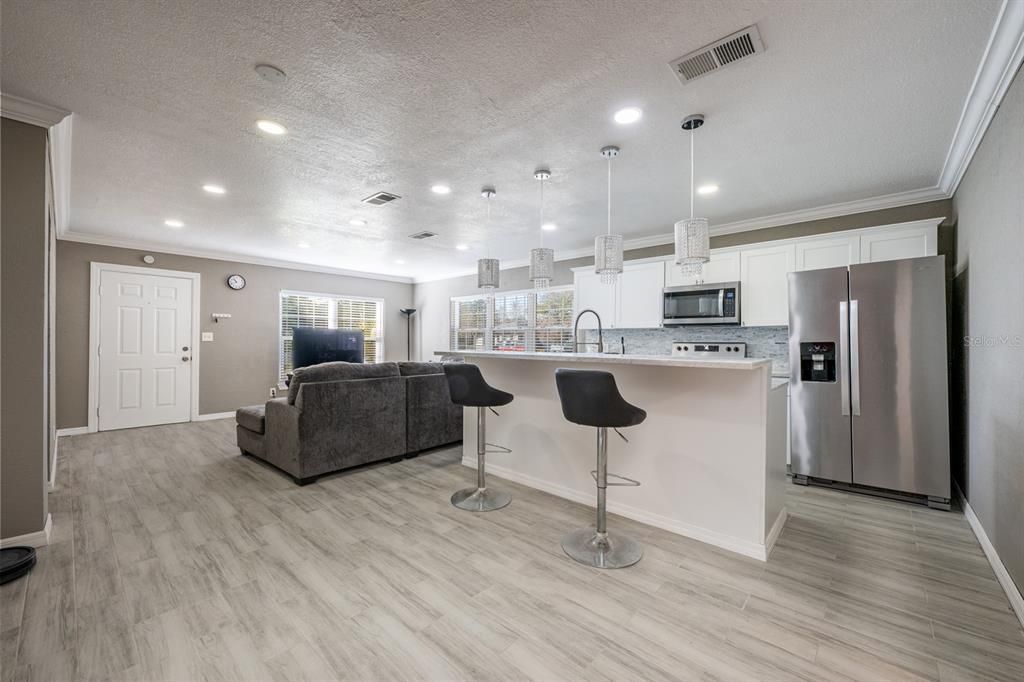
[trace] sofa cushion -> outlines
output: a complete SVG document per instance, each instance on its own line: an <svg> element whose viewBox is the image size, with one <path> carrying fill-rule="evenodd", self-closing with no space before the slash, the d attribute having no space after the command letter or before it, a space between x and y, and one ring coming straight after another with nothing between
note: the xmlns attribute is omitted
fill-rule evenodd
<svg viewBox="0 0 1024 682"><path fill-rule="evenodd" d="M397 363L363 363L329 362L300 368L295 370L289 384L287 400L289 404L295 404L301 385L306 382L323 382L383 378L400 376Z"/></svg>
<svg viewBox="0 0 1024 682"><path fill-rule="evenodd" d="M398 362L399 371L401 376L415 376L439 374L443 374L443 364L436 362Z"/></svg>
<svg viewBox="0 0 1024 682"><path fill-rule="evenodd" d="M240 426L255 433L261 434L265 433L265 405L254 405L236 409L236 423Z"/></svg>

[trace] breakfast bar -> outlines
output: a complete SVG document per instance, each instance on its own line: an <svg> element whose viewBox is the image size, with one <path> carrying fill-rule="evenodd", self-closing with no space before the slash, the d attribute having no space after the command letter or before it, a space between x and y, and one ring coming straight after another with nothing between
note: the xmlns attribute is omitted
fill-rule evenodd
<svg viewBox="0 0 1024 682"><path fill-rule="evenodd" d="M579 353L438 351L437 355L478 365L488 383L514 394L515 400L488 421L487 440L511 449L510 453L488 454L487 467L490 474L585 504L594 506L594 429L576 426L563 418L554 378L556 368L565 367L613 372L623 398L648 412L646 422L624 431L629 443L613 436L609 440L609 471L641 482L641 487L616 487L608 500L609 512L765 561L786 520L784 493L786 478L786 382L772 379L769 359L697 359L656 356ZM476 467L476 420L464 418L463 464Z"/></svg>

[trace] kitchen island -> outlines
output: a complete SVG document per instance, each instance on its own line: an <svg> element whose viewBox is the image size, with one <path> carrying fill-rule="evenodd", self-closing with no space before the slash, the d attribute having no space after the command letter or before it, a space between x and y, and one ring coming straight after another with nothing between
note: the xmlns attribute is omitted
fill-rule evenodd
<svg viewBox="0 0 1024 682"><path fill-rule="evenodd" d="M771 361L760 359L695 359L658 356L513 352L439 351L434 354L477 364L489 384L514 394L515 400L488 419L488 441L510 448L512 453L487 454L488 473L593 507L596 503L595 484L589 472L595 468L596 429L571 424L563 418L554 378L556 367L603 370L613 373L623 398L648 412L644 424L623 430L630 443L609 434L609 471L642 482L640 487L611 487L607 506L610 512L765 561L785 522L786 448L786 382L771 380ZM463 464L476 468L476 416L468 414L464 420Z"/></svg>

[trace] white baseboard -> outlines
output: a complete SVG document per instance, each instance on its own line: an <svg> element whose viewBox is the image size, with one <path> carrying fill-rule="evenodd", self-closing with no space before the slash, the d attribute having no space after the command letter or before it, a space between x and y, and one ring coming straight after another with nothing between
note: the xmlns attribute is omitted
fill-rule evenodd
<svg viewBox="0 0 1024 682"><path fill-rule="evenodd" d="M15 546L21 546L42 547L48 545L51 533L52 525L52 517L48 513L46 519L43 529L39 531L9 538L0 539L0 548Z"/></svg>
<svg viewBox="0 0 1024 682"><path fill-rule="evenodd" d="M726 535L697 526L684 523L621 503L609 502L607 507L609 512L655 527L762 561L766 561L771 547ZM585 493L488 463L487 471L499 477L566 499L596 508L596 496L592 493ZM772 529L776 537L781 532L786 516L783 510ZM476 458L463 456L462 464L472 469L476 469Z"/></svg>
<svg viewBox="0 0 1024 682"><path fill-rule="evenodd" d="M56 429L56 435L58 437L88 434L89 430L87 426L80 427L75 427Z"/></svg>
<svg viewBox="0 0 1024 682"><path fill-rule="evenodd" d="M765 544L766 550L766 559L771 553L777 540L781 533L788 518L788 511L784 506L780 511L767 536Z"/></svg>
<svg viewBox="0 0 1024 682"><path fill-rule="evenodd" d="M1024 626L1024 599L1020 590L1011 577L988 537L981 523L958 485L954 482L955 490L958 496L966 518L994 572L1009 601L1011 606L1023 628Z"/></svg>
<svg viewBox="0 0 1024 682"><path fill-rule="evenodd" d="M227 412L203 414L198 415L193 421L206 421L226 419L235 417L235 411L231 411Z"/></svg>

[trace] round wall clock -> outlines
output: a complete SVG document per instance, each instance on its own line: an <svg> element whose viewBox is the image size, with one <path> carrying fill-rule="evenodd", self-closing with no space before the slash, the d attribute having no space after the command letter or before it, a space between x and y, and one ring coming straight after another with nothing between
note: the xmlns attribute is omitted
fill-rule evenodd
<svg viewBox="0 0 1024 682"><path fill-rule="evenodd" d="M227 284L231 289L236 290L240 290L244 288L246 284L246 280L242 275L238 274L232 274L227 279Z"/></svg>

